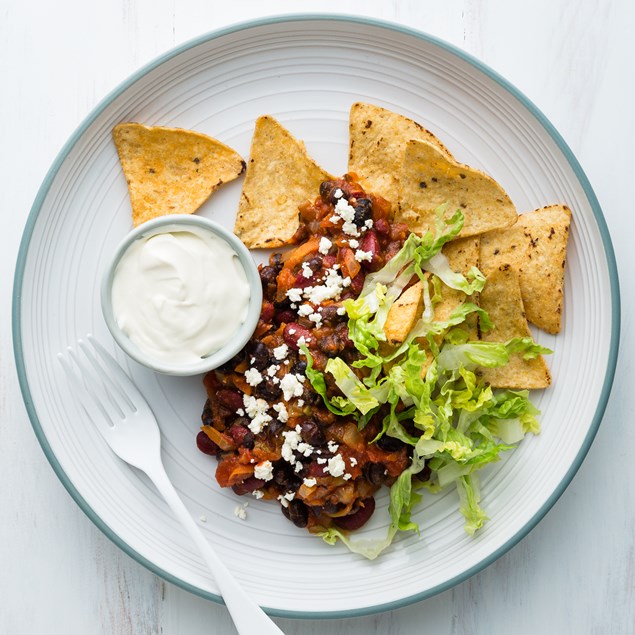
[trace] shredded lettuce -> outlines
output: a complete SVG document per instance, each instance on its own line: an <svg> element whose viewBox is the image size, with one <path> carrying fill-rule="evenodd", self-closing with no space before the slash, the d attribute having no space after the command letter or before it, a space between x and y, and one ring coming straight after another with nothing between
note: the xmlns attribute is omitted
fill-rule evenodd
<svg viewBox="0 0 635 635"><path fill-rule="evenodd" d="M503 453L513 449L526 435L539 433L538 412L529 399L528 391L494 390L478 376L478 368L504 367L516 353L528 360L551 351L535 343L531 337L517 338L504 342L470 341L464 322L470 316L478 316L480 330L486 332L494 327L488 315L470 297L483 289L485 278L476 267L465 276L454 272L440 249L464 227L460 209L447 221L444 206L437 209L435 232L430 231L421 237L411 234L399 252L379 271L369 274L357 299L343 302L348 318L349 336L361 357L350 366L341 358L329 359L324 372L331 375L341 395L328 397L325 374L313 368L311 355L306 347L301 347L307 359L306 376L332 413L356 416L360 430L373 418L381 416L381 426L373 442L387 434L411 446L411 463L391 486L389 512L391 520L386 536L376 540L350 538L345 532L333 527L321 533L322 538L331 545L339 539L352 551L373 559L389 546L398 531L420 531L412 518L412 510L420 499L423 486L432 491L453 485L457 487L466 532L472 536L488 518L480 505L479 470L499 460ZM409 283L417 277L423 281L423 312L402 343L395 347L381 346L386 340L384 328L389 311ZM442 298L443 285L465 294L465 300L444 320L434 320L434 307ZM413 484L413 477L425 467L427 471L425 483Z"/></svg>

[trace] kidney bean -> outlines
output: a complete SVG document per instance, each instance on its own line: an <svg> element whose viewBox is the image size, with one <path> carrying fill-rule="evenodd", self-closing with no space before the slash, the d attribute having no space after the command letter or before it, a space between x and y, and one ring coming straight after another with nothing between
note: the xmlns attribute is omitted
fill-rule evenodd
<svg viewBox="0 0 635 635"><path fill-rule="evenodd" d="M335 523L338 527L347 530L356 530L363 526L369 519L372 515L375 509L375 501L373 497L370 497L363 500L358 510L351 515L333 518Z"/></svg>
<svg viewBox="0 0 635 635"><path fill-rule="evenodd" d="M347 323L343 322L335 326L335 333L338 337L342 344L342 348L350 349L354 349L354 343L349 337L349 332Z"/></svg>
<svg viewBox="0 0 635 635"><path fill-rule="evenodd" d="M219 390L216 394L217 400L223 405L234 412L243 407L243 398L241 394L234 390L225 388Z"/></svg>
<svg viewBox="0 0 635 635"><path fill-rule="evenodd" d="M384 235L388 235L390 232L390 225L387 220L383 218L379 218L379 219L375 221L373 227L379 234Z"/></svg>
<svg viewBox="0 0 635 635"><path fill-rule="evenodd" d="M294 322L286 324L283 334L283 337L286 344L294 350L299 350L298 341L302 336L307 340L311 339L311 331L308 329Z"/></svg>
<svg viewBox="0 0 635 635"><path fill-rule="evenodd" d="M371 261L362 261L362 265L369 270L373 271L381 265L380 245L376 231L372 230L367 231L363 237L360 244L360 249L366 252L371 252Z"/></svg>
<svg viewBox="0 0 635 635"><path fill-rule="evenodd" d="M220 451L220 447L215 443L201 430L197 435L196 439L196 443L199 450L204 453L211 456L217 455Z"/></svg>
<svg viewBox="0 0 635 635"><path fill-rule="evenodd" d="M399 242L390 242L386 248L385 253L385 258L386 262L392 259L400 250L403 245Z"/></svg>
<svg viewBox="0 0 635 635"><path fill-rule="evenodd" d="M364 283L366 275L362 269L352 280L349 289L355 297L361 293Z"/></svg>
<svg viewBox="0 0 635 635"><path fill-rule="evenodd" d="M324 470L327 464L318 464L315 460L306 466L307 472L307 477L316 477L314 478L325 476L328 474Z"/></svg>
<svg viewBox="0 0 635 635"><path fill-rule="evenodd" d="M254 447L254 434L248 428L241 425L233 424L229 430L229 434L236 445L251 449Z"/></svg>
<svg viewBox="0 0 635 635"><path fill-rule="evenodd" d="M274 316L274 322L278 325L285 323L289 323L294 321L297 317L295 313L290 309L287 309L276 312Z"/></svg>
<svg viewBox="0 0 635 635"><path fill-rule="evenodd" d="M262 302L261 314L260 319L266 323L272 323L275 313L275 308L272 302L266 300Z"/></svg>
<svg viewBox="0 0 635 635"><path fill-rule="evenodd" d="M253 476L249 477L243 481L232 486L232 490L238 495L242 495L250 493L263 487L266 482Z"/></svg>
<svg viewBox="0 0 635 635"><path fill-rule="evenodd" d="M390 232L390 239L393 241L397 241L404 242L410 232L409 227L404 223L396 222L391 225Z"/></svg>
<svg viewBox="0 0 635 635"><path fill-rule="evenodd" d="M332 267L337 261L337 256L335 255L325 255L323 259L323 267L324 269L328 269Z"/></svg>
<svg viewBox="0 0 635 635"><path fill-rule="evenodd" d="M315 285L318 279L314 275L308 278L306 278L303 274L301 269L296 278L294 284L295 287L304 289L306 287Z"/></svg>

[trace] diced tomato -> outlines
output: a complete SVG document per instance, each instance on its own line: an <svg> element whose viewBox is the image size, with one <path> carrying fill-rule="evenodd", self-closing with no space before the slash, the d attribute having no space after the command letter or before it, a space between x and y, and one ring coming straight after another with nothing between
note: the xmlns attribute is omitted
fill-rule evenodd
<svg viewBox="0 0 635 635"><path fill-rule="evenodd" d="M216 474L217 481L221 487L230 487L240 482L253 475L254 467L252 464L240 464L238 455L221 459L217 467Z"/></svg>
<svg viewBox="0 0 635 635"><path fill-rule="evenodd" d="M343 247L339 252L338 259L342 269L342 273L344 277L349 276L352 280L359 273L361 266L359 262L355 258L354 252L349 247Z"/></svg>

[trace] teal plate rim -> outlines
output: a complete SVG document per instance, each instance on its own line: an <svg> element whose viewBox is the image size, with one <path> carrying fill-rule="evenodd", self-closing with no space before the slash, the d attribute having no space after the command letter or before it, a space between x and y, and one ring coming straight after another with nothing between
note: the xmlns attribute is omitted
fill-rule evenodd
<svg viewBox="0 0 635 635"><path fill-rule="evenodd" d="M306 619L330 619L356 617L397 609L431 597L451 588L484 569L512 548L533 529L557 501L570 483L586 456L595 437L607 405L616 369L620 331L620 302L619 281L615 256L608 228L596 196L580 164L560 134L535 104L507 80L482 62L458 48L436 37L408 27L378 19L342 14L299 13L275 16L241 22L204 34L170 50L139 69L101 100L75 131L60 151L46 175L29 213L18 252L13 290L12 325L14 352L20 388L33 429L46 457L63 485L88 518L115 544L135 560L168 582L201 597L223 604L221 597L192 586L160 568L133 549L108 527L81 496L58 462L43 431L31 397L23 356L21 320L21 291L24 279L24 268L32 235L42 206L57 173L71 150L94 121L119 95L152 70L189 49L231 33L252 28L287 22L318 21L340 21L381 28L415 37L446 51L468 63L494 81L526 107L557 145L573 170L590 204L602 238L610 279L612 320L610 349L604 382L592 423L577 456L557 488L537 513L507 542L481 562L442 584L399 600L360 609L308 612L282 610L263 606L268 614L279 617Z"/></svg>

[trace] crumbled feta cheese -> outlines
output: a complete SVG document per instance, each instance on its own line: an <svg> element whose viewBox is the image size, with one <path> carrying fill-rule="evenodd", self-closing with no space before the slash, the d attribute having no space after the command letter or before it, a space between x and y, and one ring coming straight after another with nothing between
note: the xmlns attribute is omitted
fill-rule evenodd
<svg viewBox="0 0 635 635"><path fill-rule="evenodd" d="M337 311L337 315L338 315L342 316L346 314L346 309L343 307L338 307Z"/></svg>
<svg viewBox="0 0 635 635"><path fill-rule="evenodd" d="M316 485L317 484L317 480L314 478L304 478L303 480L303 484L307 487L312 487Z"/></svg>
<svg viewBox="0 0 635 635"><path fill-rule="evenodd" d="M240 408L236 410L236 414L242 417L245 415L245 411L241 408Z"/></svg>
<svg viewBox="0 0 635 635"><path fill-rule="evenodd" d="M296 329L291 328L290 330L289 328L289 334L292 335L296 333Z"/></svg>
<svg viewBox="0 0 635 635"><path fill-rule="evenodd" d="M327 444L329 451L334 453L338 451L339 446L338 444L331 440L329 440Z"/></svg>
<svg viewBox="0 0 635 635"><path fill-rule="evenodd" d="M350 461L351 466L356 466L358 462L356 458L351 456Z"/></svg>
<svg viewBox="0 0 635 635"><path fill-rule="evenodd" d="M288 347L285 343L273 349L273 354L276 360L282 361L283 360L287 357L288 353Z"/></svg>
<svg viewBox="0 0 635 635"><path fill-rule="evenodd" d="M337 188L333 194L334 197L338 199L342 198L344 194L343 191L339 188Z"/></svg>
<svg viewBox="0 0 635 635"><path fill-rule="evenodd" d="M314 311L313 307L309 304L302 304L299 308L297 313L301 316L308 316L313 315Z"/></svg>
<svg viewBox="0 0 635 635"><path fill-rule="evenodd" d="M303 278L307 279L311 278L314 272L311 268L308 263L304 262L301 265L302 272Z"/></svg>
<svg viewBox="0 0 635 635"><path fill-rule="evenodd" d="M367 219L364 224L367 229L369 229L373 227L373 220L371 219Z"/></svg>
<svg viewBox="0 0 635 635"><path fill-rule="evenodd" d="M295 497L295 492L288 492L283 495L286 500L288 501L292 501Z"/></svg>
<svg viewBox="0 0 635 635"><path fill-rule="evenodd" d="M328 471L332 476L337 477L343 475L345 471L345 463L341 455L338 454L328 460L328 465L327 467Z"/></svg>
<svg viewBox="0 0 635 635"><path fill-rule="evenodd" d="M283 495L279 495L277 498L277 500L279 500L283 507L287 507L289 506L289 502L288 501Z"/></svg>
<svg viewBox="0 0 635 635"><path fill-rule="evenodd" d="M325 458L320 457L317 459L317 463L321 465L325 464L327 461L327 459Z"/></svg>
<svg viewBox="0 0 635 635"><path fill-rule="evenodd" d="M250 386L256 386L261 383L263 379L261 373L255 368L251 368L244 372L245 379Z"/></svg>
<svg viewBox="0 0 635 635"><path fill-rule="evenodd" d="M285 423L288 421L288 412L284 403L280 402L273 405L273 409L278 413L277 418L280 422Z"/></svg>
<svg viewBox="0 0 635 635"><path fill-rule="evenodd" d="M281 450L282 458L292 465L296 463L296 458L294 453L302 439L299 433L295 430L288 430L282 432L284 440Z"/></svg>
<svg viewBox="0 0 635 635"><path fill-rule="evenodd" d="M349 480L353 477L352 476L350 473L346 473L343 475L343 479L345 480Z"/></svg>
<svg viewBox="0 0 635 635"><path fill-rule="evenodd" d="M371 251L364 251L360 249L358 249L355 253L355 259L359 262L367 261L371 261L373 255Z"/></svg>
<svg viewBox="0 0 635 635"><path fill-rule="evenodd" d="M357 249L359 246L359 241L353 238L348 241L349 245L352 249Z"/></svg>
<svg viewBox="0 0 635 635"><path fill-rule="evenodd" d="M302 442L298 444L298 450L303 456L308 457L312 454L314 450L313 446L303 441Z"/></svg>
<svg viewBox="0 0 635 635"><path fill-rule="evenodd" d="M235 507L234 511L234 515L238 517L239 519L244 520L246 519L246 508L248 505L248 503L244 503L243 505L239 505Z"/></svg>
<svg viewBox="0 0 635 635"><path fill-rule="evenodd" d="M201 515L199 518L200 522L205 523L207 522L207 517L205 515Z"/></svg>
<svg viewBox="0 0 635 635"><path fill-rule="evenodd" d="M247 395L243 395L243 403L247 414L252 420L248 426L251 431L255 434L258 434L271 420L271 416L267 414L270 405L264 400Z"/></svg>
<svg viewBox="0 0 635 635"><path fill-rule="evenodd" d="M274 377L279 369L279 365L270 365L266 372L269 377Z"/></svg>
<svg viewBox="0 0 635 635"><path fill-rule="evenodd" d="M273 476L273 468L272 464L270 460L266 460L256 465L254 470L254 474L255 478L266 481L272 480Z"/></svg>
<svg viewBox="0 0 635 635"><path fill-rule="evenodd" d="M297 342L298 346L303 346L307 344L310 340L310 338L306 338L303 336L302 336L298 338ZM304 354L301 350L300 353L300 354Z"/></svg>
<svg viewBox="0 0 635 635"><path fill-rule="evenodd" d="M301 302L302 296L302 289L298 288L292 288L288 290L287 290L286 294L290 301L293 302Z"/></svg>
<svg viewBox="0 0 635 635"><path fill-rule="evenodd" d="M284 400L288 401L294 397L300 397L303 393L303 388L302 383L304 380L304 376L299 374L287 373L282 379L280 383L281 390L282 388Z"/></svg>
<svg viewBox="0 0 635 635"><path fill-rule="evenodd" d="M263 498L264 494L265 493L261 490L253 490L252 493L252 497L253 495L256 499L260 499Z"/></svg>
<svg viewBox="0 0 635 635"><path fill-rule="evenodd" d="M299 461L296 461L294 469L295 473L297 473L301 472L303 468L303 464Z"/></svg>
<svg viewBox="0 0 635 635"><path fill-rule="evenodd" d="M319 244L318 251L322 254L327 256L328 252L332 245L332 241L330 240L326 237L321 237Z"/></svg>
<svg viewBox="0 0 635 635"><path fill-rule="evenodd" d="M298 399L297 402L298 407L300 407L304 406L304 402L305 403L303 399Z"/></svg>
<svg viewBox="0 0 635 635"><path fill-rule="evenodd" d="M310 321L315 323L316 327L319 328L322 324L322 316L318 313L314 313L308 316Z"/></svg>

